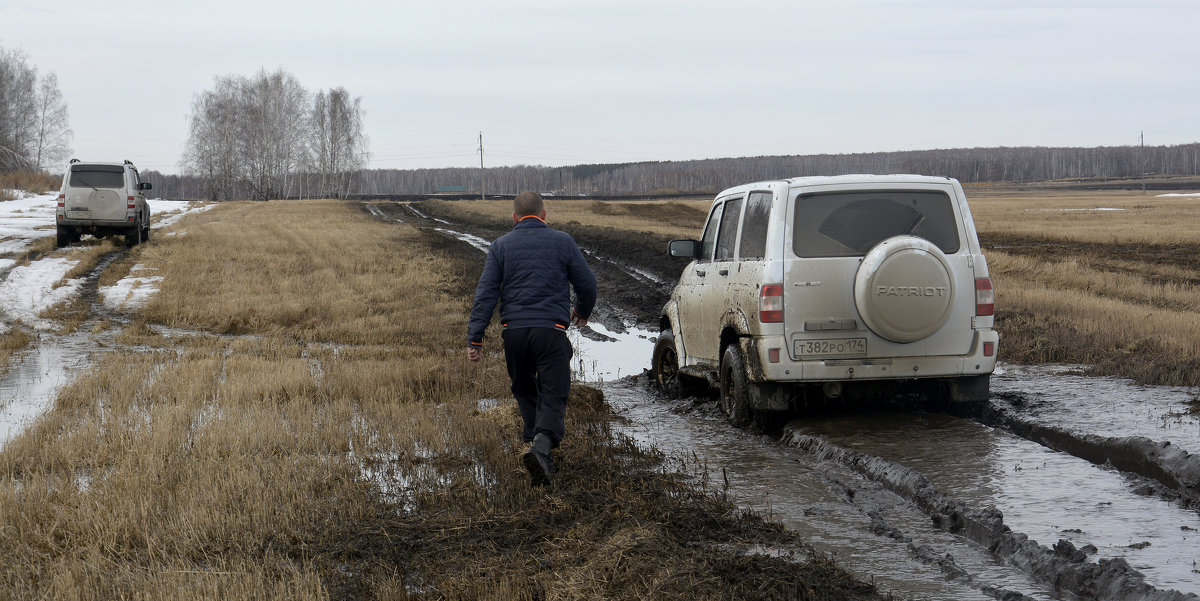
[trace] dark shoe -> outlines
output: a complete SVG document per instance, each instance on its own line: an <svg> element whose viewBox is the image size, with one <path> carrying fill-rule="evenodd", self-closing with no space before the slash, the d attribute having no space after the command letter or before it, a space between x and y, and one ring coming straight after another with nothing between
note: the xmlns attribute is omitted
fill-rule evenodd
<svg viewBox="0 0 1200 601"><path fill-rule="evenodd" d="M530 449L523 457L523 462L531 477L531 486L535 487L548 486L550 482L550 476L557 471L552 455L552 444L549 438L544 434L537 434L534 438Z"/></svg>

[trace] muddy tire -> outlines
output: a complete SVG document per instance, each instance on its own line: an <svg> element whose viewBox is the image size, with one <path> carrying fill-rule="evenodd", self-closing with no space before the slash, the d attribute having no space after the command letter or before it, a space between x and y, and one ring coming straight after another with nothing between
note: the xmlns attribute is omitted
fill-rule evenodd
<svg viewBox="0 0 1200 601"><path fill-rule="evenodd" d="M737 427L745 427L751 423L753 415L750 405L750 387L754 385L747 378L744 359L740 347L736 344L730 344L723 353L720 366L720 384L719 405L731 424Z"/></svg>
<svg viewBox="0 0 1200 601"><path fill-rule="evenodd" d="M140 240L141 234L140 228L135 226L134 228L127 230L124 235L125 245L127 247L132 247L138 244Z"/></svg>
<svg viewBox="0 0 1200 601"><path fill-rule="evenodd" d="M57 226L56 247L61 248L72 243L73 233L68 227Z"/></svg>
<svg viewBox="0 0 1200 601"><path fill-rule="evenodd" d="M667 330L660 333L655 345L652 357L651 370L651 378L660 391L674 398L680 398L688 396L697 396L703 392L700 386L694 379L680 373L678 359L672 330Z"/></svg>

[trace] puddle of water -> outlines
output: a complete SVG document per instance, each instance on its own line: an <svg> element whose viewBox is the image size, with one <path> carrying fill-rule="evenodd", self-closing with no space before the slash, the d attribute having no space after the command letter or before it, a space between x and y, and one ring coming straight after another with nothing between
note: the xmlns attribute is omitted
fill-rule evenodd
<svg viewBox="0 0 1200 601"><path fill-rule="evenodd" d="M668 284L664 280L646 271L612 259L596 253L594 250L583 248L582 251L589 257L595 260L606 262L616 267L639 282L656 285L663 285Z"/></svg>
<svg viewBox="0 0 1200 601"><path fill-rule="evenodd" d="M950 553L957 565L982 582L1042 599L1056 599L1054 592L1030 579L1027 575L993 558L978 546L932 527L929 518L906 501L839 466L814 462L800 451L776 444L772 439L732 428L710 409L687 411L684 402L672 402L656 397L637 384L624 380L602 385L607 401L630 422L616 427L641 443L656 446L668 456L695 455L706 463L711 480L718 483L728 480L730 496L741 506L750 507L796 532L817 550L831 555L844 567L885 592L893 592L905 597L951 601L994 599L970 584L949 580L939 567L916 559L906 543L871 531L871 510L919 544L930 546L940 557Z"/></svg>
<svg viewBox="0 0 1200 601"><path fill-rule="evenodd" d="M86 335L77 334L61 339L44 335L36 347L12 358L9 370L0 381L0 448L4 447L10 439L18 435L52 403L59 389L72 381L76 375L88 365L88 356Z"/></svg>
<svg viewBox="0 0 1200 601"><path fill-rule="evenodd" d="M427 215L410 204L405 204L404 207L411 212L419 217L423 219L430 220L447 225L453 225L449 221L439 218L431 218L427 216Z"/></svg>
<svg viewBox="0 0 1200 601"><path fill-rule="evenodd" d="M923 473L937 489L974 507L994 506L1003 513L1006 526L1048 547L1065 538L1077 546L1094 545L1100 558L1122 557L1145 576L1148 583L1158 588L1200 593L1200 575L1193 571L1200 559L1200 516L1159 498L1135 495L1125 476L1064 453L1055 452L1025 439L967 420L947 416L888 411L834 418L797 420L788 425L803 433L820 436L838 445L876 455Z"/></svg>
<svg viewBox="0 0 1200 601"><path fill-rule="evenodd" d="M480 251L487 252L492 242L480 237L470 234L442 228L433 228L438 232L456 238L469 244Z"/></svg>
<svg viewBox="0 0 1200 601"><path fill-rule="evenodd" d="M611 381L630 375L641 374L649 365L657 333L635 327L628 327L625 332L616 332L593 320L587 327L612 340L606 341L598 341L583 337L575 327L568 331L575 351L572 361L572 366L575 378L580 381L593 382Z"/></svg>
<svg viewBox="0 0 1200 601"><path fill-rule="evenodd" d="M1200 415L1189 413L1188 402L1194 398L1195 391L1180 387L1156 386L1140 386L1130 380L1107 377L1090 377L1070 374L1072 366L1050 365L1025 366L1008 365L991 380L993 393L1016 392L1028 402L1019 407L996 397L992 401L1001 403L1015 415L1067 431L1110 437L1142 436L1155 441L1166 441L1192 454L1200 454Z"/></svg>

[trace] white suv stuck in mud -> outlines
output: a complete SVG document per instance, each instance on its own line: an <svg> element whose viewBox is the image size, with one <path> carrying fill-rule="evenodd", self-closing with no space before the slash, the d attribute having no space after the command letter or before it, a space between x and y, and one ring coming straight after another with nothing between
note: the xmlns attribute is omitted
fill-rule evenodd
<svg viewBox="0 0 1200 601"><path fill-rule="evenodd" d="M99 237L122 234L128 247L148 240L150 231L150 211L144 192L152 188L150 183L141 181L135 166L128 159L122 163L81 162L73 158L65 173L56 208L57 234L57 246L61 247L78 241L84 232Z"/></svg>
<svg viewBox="0 0 1200 601"><path fill-rule="evenodd" d="M856 399L913 389L953 402L974 403L987 401L999 334L993 329L994 296L987 268L962 187L956 180L941 177L849 175L760 182L724 190L713 201L701 239L671 241L670 255L691 258L660 317L660 334L653 353L651 375L662 388L684 394L704 384L719 384L721 407L733 423L744 426L756 412L784 411L815 401L843 398Z"/></svg>

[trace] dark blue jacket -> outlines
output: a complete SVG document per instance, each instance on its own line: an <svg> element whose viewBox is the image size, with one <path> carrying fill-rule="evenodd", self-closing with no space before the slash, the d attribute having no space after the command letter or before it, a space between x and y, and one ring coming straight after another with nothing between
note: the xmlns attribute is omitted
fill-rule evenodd
<svg viewBox="0 0 1200 601"><path fill-rule="evenodd" d="M499 302L501 323L507 328L540 327L566 329L571 319L571 287L575 289L576 299L575 314L584 319L589 318L597 297L597 284L595 276L573 238L569 234L552 229L535 216L527 216L517 223L512 231L494 241L488 252L484 269L477 288L468 328L468 341L471 346L481 346L485 330Z"/></svg>

